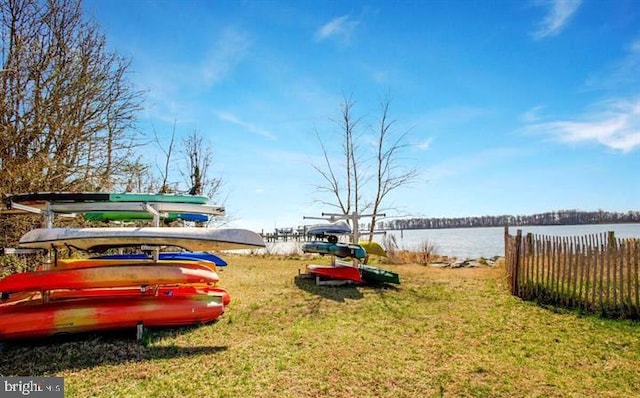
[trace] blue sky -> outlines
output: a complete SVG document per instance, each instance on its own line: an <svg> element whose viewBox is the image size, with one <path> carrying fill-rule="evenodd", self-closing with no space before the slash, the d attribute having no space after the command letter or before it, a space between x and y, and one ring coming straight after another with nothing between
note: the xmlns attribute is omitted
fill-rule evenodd
<svg viewBox="0 0 640 398"><path fill-rule="evenodd" d="M335 164L340 162L339 128L334 121L340 117L340 105L347 96L355 102L353 112L361 118L360 143L365 158L372 144L370 126L375 124L383 98L390 96L390 114L398 134L407 132L407 146L398 165L419 170L419 179L410 186L394 191L386 202L388 216L447 217L534 213L563 209L623 211L640 210L640 9L637 0L427 1L131 1L84 0L85 13L96 20L107 38L109 48L132 60L130 77L136 88L146 92L138 128L167 142L174 127L178 138L197 129L214 149L212 173L225 179L224 203L235 225L260 230L304 224L303 218L334 210L317 202L332 199L315 189L323 181L313 165L322 165L322 152L315 132L323 139Z"/></svg>

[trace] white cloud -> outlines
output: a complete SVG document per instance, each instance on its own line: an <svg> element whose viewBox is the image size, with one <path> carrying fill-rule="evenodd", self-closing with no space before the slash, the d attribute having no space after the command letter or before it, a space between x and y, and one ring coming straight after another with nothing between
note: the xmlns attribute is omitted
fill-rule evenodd
<svg viewBox="0 0 640 398"><path fill-rule="evenodd" d="M617 151L628 152L640 147L640 101L636 99L621 99L597 104L596 110L580 117L575 120L563 120L534 124L526 127L526 131L538 134L544 134L559 142L575 144L585 142L594 142Z"/></svg>
<svg viewBox="0 0 640 398"><path fill-rule="evenodd" d="M520 116L520 119L525 122L530 123L535 122L541 119L540 115L540 111L544 109L546 107L543 105L538 105L528 110Z"/></svg>
<svg viewBox="0 0 640 398"><path fill-rule="evenodd" d="M238 31L234 29L228 28L218 38L210 51L208 56L201 66L201 75L206 85L212 85L222 80L230 74L233 70L245 57L251 46L251 41L247 34Z"/></svg>
<svg viewBox="0 0 640 398"><path fill-rule="evenodd" d="M591 75L586 82L586 88L591 89L616 90L627 89L637 92L640 87L640 39L636 38L627 48L625 54L606 68L603 73Z"/></svg>
<svg viewBox="0 0 640 398"><path fill-rule="evenodd" d="M430 137L425 140L415 145L415 147L421 150L429 150L433 142L433 137Z"/></svg>
<svg viewBox="0 0 640 398"><path fill-rule="evenodd" d="M345 43L348 43L351 39L353 32L359 23L358 21L351 20L347 14L333 19L319 28L315 35L315 39L318 41L322 41L326 39L335 38L340 40Z"/></svg>
<svg viewBox="0 0 640 398"><path fill-rule="evenodd" d="M547 0L538 4L548 7L548 12L544 19L539 24L539 28L531 35L536 39L541 39L556 35L566 26L581 4L582 0Z"/></svg>
<svg viewBox="0 0 640 398"><path fill-rule="evenodd" d="M217 111L216 116L222 121L230 123L241 127L252 133L265 137L272 140L276 140L276 136L268 130L262 129L249 122L242 120L238 117L232 113L221 111Z"/></svg>

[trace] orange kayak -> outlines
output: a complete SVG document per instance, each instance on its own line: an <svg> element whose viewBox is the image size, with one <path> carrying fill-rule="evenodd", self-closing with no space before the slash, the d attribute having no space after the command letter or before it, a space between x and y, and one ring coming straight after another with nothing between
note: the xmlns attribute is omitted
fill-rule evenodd
<svg viewBox="0 0 640 398"><path fill-rule="evenodd" d="M134 327L140 323L148 327L158 327L179 326L212 322L224 313L224 306L218 297L196 294L194 295L177 295L104 298L70 299L35 305L16 305L0 308L0 340L42 337L65 333L100 331Z"/></svg>
<svg viewBox="0 0 640 398"><path fill-rule="evenodd" d="M0 291L4 294L18 292L61 289L80 289L126 287L144 285L155 285L203 283L216 283L219 279L217 273L201 266L191 266L185 261L181 266L155 265L129 265L60 270L27 272L10 275L0 280Z"/></svg>

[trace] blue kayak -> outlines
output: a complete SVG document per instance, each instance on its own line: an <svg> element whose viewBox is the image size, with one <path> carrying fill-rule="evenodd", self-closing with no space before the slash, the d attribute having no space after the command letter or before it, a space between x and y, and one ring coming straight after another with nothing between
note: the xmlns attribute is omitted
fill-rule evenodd
<svg viewBox="0 0 640 398"><path fill-rule="evenodd" d="M213 254L202 252L161 252L159 255L159 260L201 260L213 262L217 266L226 266L227 264L223 259ZM138 253L134 254L129 254L107 255L91 257L93 259L129 259L134 260L151 259L151 256L143 253Z"/></svg>
<svg viewBox="0 0 640 398"><path fill-rule="evenodd" d="M302 251L306 253L315 253L332 255L343 258L347 257L359 259L365 258L366 252L361 246L342 243L335 243L320 241L316 241L302 244Z"/></svg>

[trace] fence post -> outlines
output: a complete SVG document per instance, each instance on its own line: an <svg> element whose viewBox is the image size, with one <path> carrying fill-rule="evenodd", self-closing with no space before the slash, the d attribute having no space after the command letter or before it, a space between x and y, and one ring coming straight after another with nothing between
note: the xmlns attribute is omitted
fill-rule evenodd
<svg viewBox="0 0 640 398"><path fill-rule="evenodd" d="M607 234L607 241L609 249L613 250L613 249L617 248L617 243L615 235L615 231L608 231Z"/></svg>
<svg viewBox="0 0 640 398"><path fill-rule="evenodd" d="M518 229L516 233L515 242L515 246L513 278L514 283L512 290L512 294L521 297L520 293L519 278L520 267L521 265L520 259L522 240L522 230Z"/></svg>

